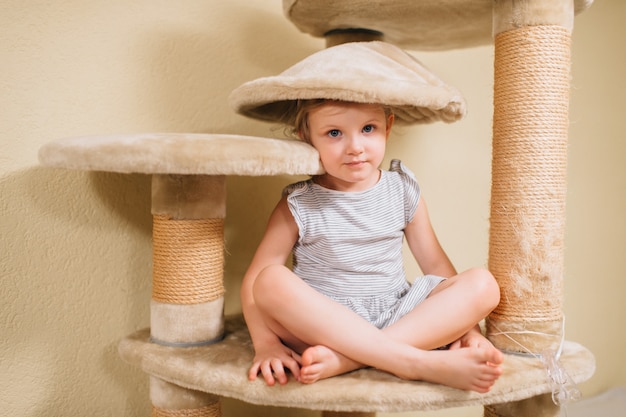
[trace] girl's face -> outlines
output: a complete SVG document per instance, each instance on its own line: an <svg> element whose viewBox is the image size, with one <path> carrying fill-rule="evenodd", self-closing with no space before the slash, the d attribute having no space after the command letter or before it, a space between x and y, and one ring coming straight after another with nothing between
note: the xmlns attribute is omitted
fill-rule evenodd
<svg viewBox="0 0 626 417"><path fill-rule="evenodd" d="M379 167L383 160L387 141L393 121L393 115L386 116L383 108L377 105L341 102L329 102L311 110L308 116L311 143L319 152L321 161L327 173L318 178L319 183L327 188L343 191L362 191L370 188L376 184L380 177Z"/></svg>

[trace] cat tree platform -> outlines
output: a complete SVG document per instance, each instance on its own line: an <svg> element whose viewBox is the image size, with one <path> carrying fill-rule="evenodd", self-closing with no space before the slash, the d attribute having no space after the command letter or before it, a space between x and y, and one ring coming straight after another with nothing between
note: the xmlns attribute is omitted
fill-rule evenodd
<svg viewBox="0 0 626 417"><path fill-rule="evenodd" d="M139 367L145 372L178 386L240 400L253 404L346 412L398 412L505 403L519 400L551 392L552 384L540 359L506 354L503 369L503 375L486 395L424 382L402 380L391 375L374 369L364 369L317 382L310 385L300 384L292 378L286 385L269 387L260 378L252 382L247 379L247 371L254 355L252 344L242 318L237 316L227 318L225 338L219 343L203 347L181 348L162 346L149 342L150 329L144 329L129 336L120 343L119 352L124 361ZM578 383L586 380L594 373L594 357L586 348L574 342L565 342L561 361L572 379L570 383Z"/></svg>
<svg viewBox="0 0 626 417"><path fill-rule="evenodd" d="M294 140L283 140L249 136L225 134L157 133L139 133L137 134L98 136L68 138L47 143L39 151L40 162L45 166L80 170L131 173L179 175L231 175L254 176L316 174L322 172L317 151L305 143Z"/></svg>
<svg viewBox="0 0 626 417"><path fill-rule="evenodd" d="M564 15L569 21L569 25L573 24L573 15L566 16L567 7L563 7L563 3L556 2L521 0L514 6L512 1L476 0L400 0L376 2L365 0L283 0L283 13L301 32L317 37L326 38L328 46L352 40L362 40L363 33L369 33L371 39L384 40L405 49L420 50L447 50L493 44L493 35L502 29L497 27L498 19L494 19L494 10L501 15L515 11L509 22L514 23L523 20L527 24L544 24L548 21L560 20ZM579 14L591 6L594 0L571 0L574 14Z"/></svg>

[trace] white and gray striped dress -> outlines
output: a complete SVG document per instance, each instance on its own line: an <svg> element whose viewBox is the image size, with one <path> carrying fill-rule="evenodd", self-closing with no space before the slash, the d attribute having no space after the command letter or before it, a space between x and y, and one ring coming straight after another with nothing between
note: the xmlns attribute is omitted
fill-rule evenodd
<svg viewBox="0 0 626 417"><path fill-rule="evenodd" d="M405 227L412 219L418 205L420 193L419 186L412 173L398 160L393 160L389 171L383 170L379 181L373 188L360 192L344 192L327 189L309 180L296 183L285 188L289 208L299 228L299 238L293 249L293 272L319 292L348 307L380 329L391 325L425 299L435 286L445 278L429 275L417 278L412 285L406 280L402 256L402 245Z"/></svg>

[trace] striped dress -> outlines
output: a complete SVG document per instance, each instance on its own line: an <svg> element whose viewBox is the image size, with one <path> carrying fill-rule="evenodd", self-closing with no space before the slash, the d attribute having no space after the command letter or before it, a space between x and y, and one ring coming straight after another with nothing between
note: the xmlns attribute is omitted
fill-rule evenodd
<svg viewBox="0 0 626 417"><path fill-rule="evenodd" d="M285 189L288 205L299 229L299 236L293 250L293 271L310 286L330 298L346 306L379 328L391 325L425 299L435 286L445 278L429 275L415 279L412 286L406 279L403 262L402 247L405 226L413 219L419 200L420 192L418 184L413 175L399 160L393 160L389 171L382 170L379 182L372 188L359 192L343 192L325 188L309 180L292 184Z"/></svg>

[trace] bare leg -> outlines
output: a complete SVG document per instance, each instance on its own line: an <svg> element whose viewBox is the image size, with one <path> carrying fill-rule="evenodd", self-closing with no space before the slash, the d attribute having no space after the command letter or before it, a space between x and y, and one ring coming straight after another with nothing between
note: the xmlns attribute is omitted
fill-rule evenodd
<svg viewBox="0 0 626 417"><path fill-rule="evenodd" d="M486 270L478 268L474 268L461 273L444 281L435 288L426 300L417 306L410 312L385 330L388 335L396 340L410 344L421 349L433 349L450 343L458 339L472 329L497 306L499 299L499 288L493 276Z"/></svg>
<svg viewBox="0 0 626 417"><path fill-rule="evenodd" d="M433 349L456 341L454 348L469 347L480 347L501 360L501 356L497 350L480 332L476 325L481 320L496 306L499 300L499 289L494 279L488 271L481 269L471 269L441 283L424 302L397 322L382 331L392 339L425 350ZM302 353L301 381L310 383L323 378L363 367L364 366L340 354L325 346L313 346Z"/></svg>
<svg viewBox="0 0 626 417"><path fill-rule="evenodd" d="M501 357L487 349L459 349L455 351L428 351L417 349L403 340L398 340L373 326L345 307L336 303L312 289L286 268L281 266L272 266L263 271L256 280L254 288L255 300L269 327L287 344L296 350L303 352L303 367L320 364L319 377L329 377L363 365L372 366L406 379L418 379L441 383L458 388L485 392L502 371L489 363L501 363ZM324 347L339 354L335 356L335 365L324 367L323 361L305 364L304 356L319 356L320 351L324 354ZM461 315L457 310L452 323ZM315 349L309 350L312 345Z"/></svg>

